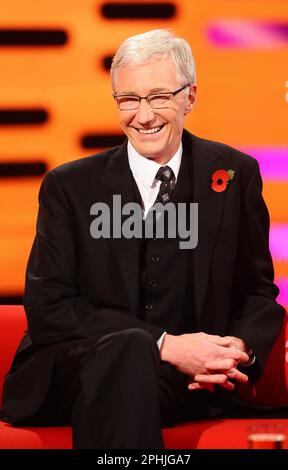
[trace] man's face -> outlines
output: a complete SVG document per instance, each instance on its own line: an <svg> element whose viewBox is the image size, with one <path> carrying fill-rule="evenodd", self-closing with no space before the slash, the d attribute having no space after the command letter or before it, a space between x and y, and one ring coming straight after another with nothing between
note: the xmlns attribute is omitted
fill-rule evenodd
<svg viewBox="0 0 288 470"><path fill-rule="evenodd" d="M169 108L161 109L153 109L146 100L141 100L138 110L124 110L120 111L120 123L123 130L134 147L141 155L164 165L176 152L180 144L183 128L185 115L191 111L195 98L196 86L189 86L172 98L169 102ZM142 65L131 65L120 68L116 76L114 93L118 95L123 94L145 96L151 93L160 92L172 92L182 87L177 78L175 65L171 57L166 57L154 59Z"/></svg>

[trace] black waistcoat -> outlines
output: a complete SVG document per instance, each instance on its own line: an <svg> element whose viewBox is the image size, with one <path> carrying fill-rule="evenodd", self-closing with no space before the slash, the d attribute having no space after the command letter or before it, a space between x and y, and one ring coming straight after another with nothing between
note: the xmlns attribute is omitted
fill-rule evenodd
<svg viewBox="0 0 288 470"><path fill-rule="evenodd" d="M179 249L179 235L175 238L168 238L166 233L164 238L153 238L139 239L140 252L139 275L140 279L139 286L140 286L138 312L140 318L164 328L168 333L179 334L198 330L194 314L192 274L191 263L193 249ZM192 190L191 186L192 178L190 172L191 167L187 162L188 157L183 155L179 173L171 201L175 203L179 202L192 203ZM141 204L141 197L136 183L133 178L135 201ZM191 222L187 221L188 227Z"/></svg>

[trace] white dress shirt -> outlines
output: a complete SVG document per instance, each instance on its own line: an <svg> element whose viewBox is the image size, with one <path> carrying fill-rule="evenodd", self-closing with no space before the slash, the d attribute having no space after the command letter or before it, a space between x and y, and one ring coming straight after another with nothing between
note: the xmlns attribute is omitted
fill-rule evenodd
<svg viewBox="0 0 288 470"><path fill-rule="evenodd" d="M129 165L139 190L142 200L144 212L144 217L145 219L151 207L152 207L157 197L161 183L161 181L155 178L156 175L160 167L166 165L161 165L139 154L132 145L129 140L127 145ZM166 164L172 169L176 179L175 182L176 184L182 157L182 142L172 158Z"/></svg>
<svg viewBox="0 0 288 470"><path fill-rule="evenodd" d="M153 205L157 197L161 183L161 181L155 178L156 175L159 169L162 165L155 162L154 161L140 155L132 145L130 141L128 141L127 152L128 150L128 159L130 168L139 190L142 200L144 215L145 219L150 209ZM175 183L177 182L182 156L182 142L174 155L164 166L167 165L172 169L175 176ZM166 332L164 332L158 340L157 344L160 351L162 342Z"/></svg>

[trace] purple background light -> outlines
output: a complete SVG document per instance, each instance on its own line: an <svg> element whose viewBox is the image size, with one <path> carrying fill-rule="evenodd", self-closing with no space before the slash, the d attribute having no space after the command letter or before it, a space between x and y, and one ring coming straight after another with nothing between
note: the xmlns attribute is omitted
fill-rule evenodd
<svg viewBox="0 0 288 470"><path fill-rule="evenodd" d="M272 256L275 260L282 261L288 261L288 224L272 224L270 231L270 248Z"/></svg>
<svg viewBox="0 0 288 470"><path fill-rule="evenodd" d="M263 178L274 180L288 180L288 147L262 147L252 148L242 147L240 150L254 157L258 160Z"/></svg>
<svg viewBox="0 0 288 470"><path fill-rule="evenodd" d="M222 19L212 22L207 29L207 35L209 40L215 47L228 48L272 49L287 46L288 42L288 22L262 22L253 20L229 19Z"/></svg>
<svg viewBox="0 0 288 470"><path fill-rule="evenodd" d="M279 297L278 295L277 301L281 304L286 307L288 306L288 279L286 278L281 278L276 280L276 284L277 284L280 290Z"/></svg>

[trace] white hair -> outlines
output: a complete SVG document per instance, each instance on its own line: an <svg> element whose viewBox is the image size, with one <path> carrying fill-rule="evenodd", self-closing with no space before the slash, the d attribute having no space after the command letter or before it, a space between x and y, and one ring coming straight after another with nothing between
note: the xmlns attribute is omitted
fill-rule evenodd
<svg viewBox="0 0 288 470"><path fill-rule="evenodd" d="M119 47L113 59L110 73L111 75L112 87L114 87L117 73L119 69L128 65L138 65L143 64L154 58L166 56L172 57L176 67L176 72L180 85L184 86L187 83L194 84L196 79L195 64L191 49L189 44L185 39L177 37L169 30L163 29L156 29L127 38Z"/></svg>

